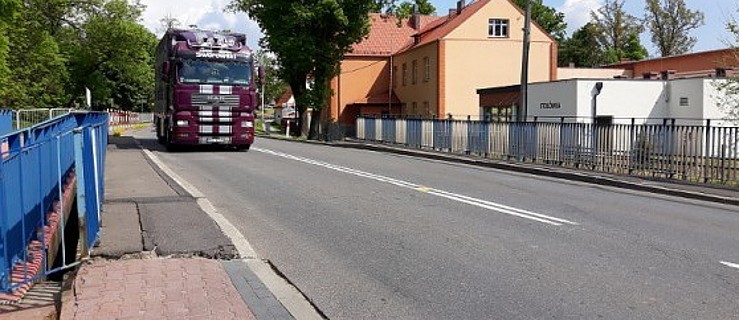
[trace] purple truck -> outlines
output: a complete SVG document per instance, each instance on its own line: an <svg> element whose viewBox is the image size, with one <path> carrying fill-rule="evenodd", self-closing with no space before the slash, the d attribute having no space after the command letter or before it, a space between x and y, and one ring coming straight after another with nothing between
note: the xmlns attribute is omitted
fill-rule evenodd
<svg viewBox="0 0 739 320"><path fill-rule="evenodd" d="M214 144L226 145L247 151L254 140L254 110L257 105L254 65L251 51L246 44L246 36L242 34L213 32L209 31L169 29L157 46L156 61L156 100L154 116L158 140L170 149L177 146L209 145Z"/></svg>

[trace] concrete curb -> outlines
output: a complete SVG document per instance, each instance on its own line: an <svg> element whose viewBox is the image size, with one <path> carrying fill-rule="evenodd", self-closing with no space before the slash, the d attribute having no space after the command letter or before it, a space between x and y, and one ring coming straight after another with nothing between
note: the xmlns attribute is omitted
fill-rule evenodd
<svg viewBox="0 0 739 320"><path fill-rule="evenodd" d="M514 163L501 162L487 159L478 159L457 155L407 149L377 144L346 141L339 142L305 141L267 136L258 136L262 138L345 148L385 152L428 159L452 162L516 172L550 177L587 183L664 195L711 202L728 205L739 206L739 197L735 198L691 191L643 184L584 173L556 171L551 169L526 166Z"/></svg>

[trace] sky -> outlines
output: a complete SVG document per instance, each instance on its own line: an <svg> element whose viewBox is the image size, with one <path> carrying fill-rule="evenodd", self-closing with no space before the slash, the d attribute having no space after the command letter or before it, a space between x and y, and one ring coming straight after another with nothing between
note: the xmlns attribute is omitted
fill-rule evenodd
<svg viewBox="0 0 739 320"><path fill-rule="evenodd" d="M184 26L195 25L204 29L229 30L246 33L249 46L256 49L261 34L258 25L244 14L224 13L224 9L230 1L226 0L140 0L147 8L143 16L143 23L159 37L163 32L160 21L164 16L169 15L178 19ZM731 38L725 27L727 22L731 20L739 8L739 0L685 0L689 8L704 11L706 24L692 32L699 40L693 51L701 51L725 48L730 42ZM544 0L544 4L555 8L564 13L568 24L568 35L589 21L590 11L599 8L604 0ZM626 0L625 8L630 14L640 17L644 14L644 0ZM431 0L439 14L444 14L457 5L455 0ZM657 54L650 40L649 35L645 32L642 36L642 42L653 56Z"/></svg>

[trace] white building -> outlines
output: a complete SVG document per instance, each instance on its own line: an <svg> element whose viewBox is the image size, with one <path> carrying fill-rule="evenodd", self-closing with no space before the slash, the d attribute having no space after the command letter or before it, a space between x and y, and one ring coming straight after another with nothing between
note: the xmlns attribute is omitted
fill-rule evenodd
<svg viewBox="0 0 739 320"><path fill-rule="evenodd" d="M722 97L719 86L727 80L712 78L694 78L690 79L654 80L626 79L574 79L551 82L530 84L529 89L527 115L530 122L534 117L539 121L562 121L563 116L566 122L591 122L593 117L593 107L597 106L595 115L599 121L628 124L633 120L638 124L648 123L653 124L662 123L666 118L670 122L674 119L676 125L706 125L705 119L711 119L711 126L736 126L737 123L725 119L728 113L719 105ZM602 84L600 94L596 95L596 85Z"/></svg>

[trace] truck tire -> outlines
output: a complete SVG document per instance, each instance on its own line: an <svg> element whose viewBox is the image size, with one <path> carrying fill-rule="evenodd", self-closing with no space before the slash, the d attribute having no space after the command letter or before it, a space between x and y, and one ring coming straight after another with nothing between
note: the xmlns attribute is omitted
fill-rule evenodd
<svg viewBox="0 0 739 320"><path fill-rule="evenodd" d="M249 144L245 145L240 145L236 146L236 150L238 151L242 151L247 152L250 148L251 145Z"/></svg>

